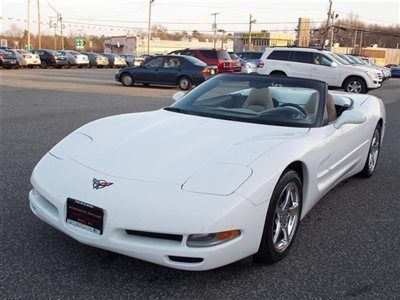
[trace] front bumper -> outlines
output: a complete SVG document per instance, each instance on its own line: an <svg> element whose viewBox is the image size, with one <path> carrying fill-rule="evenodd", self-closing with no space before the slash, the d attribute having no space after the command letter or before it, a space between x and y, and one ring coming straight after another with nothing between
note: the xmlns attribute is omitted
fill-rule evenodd
<svg viewBox="0 0 400 300"><path fill-rule="evenodd" d="M222 197L183 191L178 185L143 182L107 176L87 168L71 160L59 160L48 154L39 163L32 174L31 181L34 188L29 194L30 208L37 217L82 243L173 268L188 270L208 270L228 264L254 254L258 249L263 229L267 203L256 206L248 200L237 194ZM104 220L103 235L98 235L66 223L66 199L69 197L91 204L104 209ZM198 248L187 247L186 241L189 234L218 232L233 229L241 229L240 237L220 245L210 247ZM182 235L182 241L176 241L132 235L127 234L126 230ZM94 190L91 185L92 178L106 178L114 183L111 187L100 190ZM202 262L184 262L171 260L172 257L200 258Z"/></svg>

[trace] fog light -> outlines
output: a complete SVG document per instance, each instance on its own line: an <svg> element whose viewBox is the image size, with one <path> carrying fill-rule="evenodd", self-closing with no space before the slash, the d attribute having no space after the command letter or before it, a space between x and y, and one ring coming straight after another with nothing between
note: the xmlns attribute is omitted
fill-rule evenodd
<svg viewBox="0 0 400 300"><path fill-rule="evenodd" d="M195 234L189 235L188 239L187 240L187 246L190 247L204 247L215 246L224 243L240 236L241 233L240 230L229 230L231 231L226 231L222 232L206 234Z"/></svg>

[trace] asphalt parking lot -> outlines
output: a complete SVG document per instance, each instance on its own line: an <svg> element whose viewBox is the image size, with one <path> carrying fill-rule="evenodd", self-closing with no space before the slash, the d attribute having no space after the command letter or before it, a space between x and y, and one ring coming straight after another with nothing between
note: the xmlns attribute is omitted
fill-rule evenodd
<svg viewBox="0 0 400 300"><path fill-rule="evenodd" d="M248 258L228 266L205 272L187 272L167 268L80 244L37 219L30 211L27 198L30 187L29 179L34 166L45 153L64 136L89 121L115 114L153 110L170 104L175 88L124 87L114 81L115 70L72 69L66 70L49 69L45 70L1 70L1 256L1 298L143 298L265 298L341 298L345 297L370 298L396 298L400 287L400 199L398 189L400 174L400 79L390 79L381 89L370 92L382 98L386 105L388 125L377 172L371 179L352 178L339 185L319 202L303 221L296 241L288 257L279 263L271 266L256 265Z"/></svg>

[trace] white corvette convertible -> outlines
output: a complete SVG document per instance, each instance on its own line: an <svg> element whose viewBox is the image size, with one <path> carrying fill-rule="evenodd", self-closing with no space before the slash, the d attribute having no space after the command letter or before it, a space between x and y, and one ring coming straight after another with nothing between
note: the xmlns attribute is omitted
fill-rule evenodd
<svg viewBox="0 0 400 300"><path fill-rule="evenodd" d="M80 242L169 267L190 270L205 270L222 266L252 255L259 261L267 263L278 262L287 254L293 243L301 220L323 195L344 179L357 174L370 178L376 168L385 126L385 109L381 100L371 95L359 95L328 91L325 83L313 80L283 77L225 74L211 79L185 95L177 93L174 98L182 97L171 106L157 111L113 116L95 121L81 127L62 140L42 158L34 170L31 179L33 188L29 195L30 208L37 217Z"/></svg>

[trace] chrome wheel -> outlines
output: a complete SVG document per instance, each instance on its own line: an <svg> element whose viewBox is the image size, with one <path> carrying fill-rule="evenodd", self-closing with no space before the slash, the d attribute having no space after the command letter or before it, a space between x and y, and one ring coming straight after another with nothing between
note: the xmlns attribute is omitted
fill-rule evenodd
<svg viewBox="0 0 400 300"><path fill-rule="evenodd" d="M299 221L300 215L300 198L299 189L297 185L293 182L289 182L285 187L282 192L277 203L277 205L274 216L274 220L272 234L272 239L274 247L277 252L283 252L290 244L295 234L297 226Z"/></svg>
<svg viewBox="0 0 400 300"><path fill-rule="evenodd" d="M376 166L378 158L380 147L380 133L379 129L375 129L371 144L371 148L368 157L368 167L370 172L372 173L374 170Z"/></svg>
<svg viewBox="0 0 400 300"><path fill-rule="evenodd" d="M360 82L356 80L353 80L349 82L347 86L347 91L351 93L361 93L362 89L362 86Z"/></svg>

